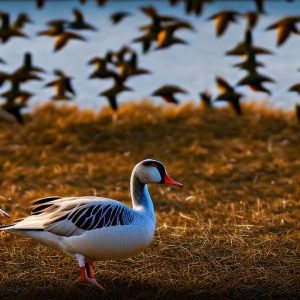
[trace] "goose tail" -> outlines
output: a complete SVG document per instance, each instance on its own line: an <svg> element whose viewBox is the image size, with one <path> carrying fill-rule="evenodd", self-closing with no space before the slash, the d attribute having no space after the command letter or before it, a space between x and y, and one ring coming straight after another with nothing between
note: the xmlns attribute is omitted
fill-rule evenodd
<svg viewBox="0 0 300 300"><path fill-rule="evenodd" d="M6 225L0 226L0 231L5 230L12 226L12 224L8 225ZM10 215L6 212L1 209L0 210L0 215L3 215L7 217L10 217Z"/></svg>
<svg viewBox="0 0 300 300"><path fill-rule="evenodd" d="M5 212L4 210L0 209L0 214L1 214L7 217L10 217L9 213Z"/></svg>

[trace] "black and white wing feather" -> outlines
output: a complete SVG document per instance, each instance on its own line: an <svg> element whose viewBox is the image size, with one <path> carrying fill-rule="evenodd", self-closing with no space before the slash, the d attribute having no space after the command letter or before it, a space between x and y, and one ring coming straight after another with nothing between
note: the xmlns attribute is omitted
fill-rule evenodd
<svg viewBox="0 0 300 300"><path fill-rule="evenodd" d="M13 229L44 230L54 234L67 237L80 235L87 231L89 231L114 226L122 226L129 225L133 222L134 216L133 210L121 203L114 200L97 197L80 197L70 198L48 197L33 202L32 215L15 224Z"/></svg>

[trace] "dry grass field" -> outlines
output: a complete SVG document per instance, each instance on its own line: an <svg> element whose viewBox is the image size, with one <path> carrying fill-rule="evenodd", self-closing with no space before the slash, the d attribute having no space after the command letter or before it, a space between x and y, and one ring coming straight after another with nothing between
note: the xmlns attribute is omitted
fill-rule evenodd
<svg viewBox="0 0 300 300"><path fill-rule="evenodd" d="M140 104L127 104L121 107L117 120L113 122L110 110L105 108L99 113L83 111L73 107L56 108L52 105L46 105L27 116L25 127L0 121L0 207L10 213L14 219L28 214L30 201L48 195L96 195L110 197L130 204L129 189L129 180L132 168L140 160L150 157L164 162L171 176L184 184L184 188L154 185L150 189L157 213L157 227L155 239L149 248L140 255L127 260L99 262L95 264L97 279L107 287L105 293L88 286L77 286L72 283L79 277L79 269L76 261L30 240L0 232L0 299L202 299L206 298L249 299L265 299L276 298L295 299L300 297L300 255L299 211L300 188L300 126L291 114L250 105L246 106L244 116L238 118L227 108L207 112L190 104L172 108L167 108L144 102ZM10 220L0 216L0 224L8 224Z"/></svg>

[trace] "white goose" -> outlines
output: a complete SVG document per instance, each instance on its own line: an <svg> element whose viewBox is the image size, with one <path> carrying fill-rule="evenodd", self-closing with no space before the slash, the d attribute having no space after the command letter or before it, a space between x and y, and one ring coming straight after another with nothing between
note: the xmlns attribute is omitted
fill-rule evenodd
<svg viewBox="0 0 300 300"><path fill-rule="evenodd" d="M80 278L77 282L90 283L99 288L104 289L95 279L92 261L99 260L125 258L133 255L145 249L153 239L156 222L153 204L147 188L148 183L170 184L182 187L180 183L176 182L170 178L161 162L151 159L147 159L137 164L133 169L130 182L132 209L122 203L111 199L91 196L83 197L48 197L34 201L31 215L16 221L14 225L2 226L0 230L34 238L48 246L56 248L77 259L80 267Z"/></svg>

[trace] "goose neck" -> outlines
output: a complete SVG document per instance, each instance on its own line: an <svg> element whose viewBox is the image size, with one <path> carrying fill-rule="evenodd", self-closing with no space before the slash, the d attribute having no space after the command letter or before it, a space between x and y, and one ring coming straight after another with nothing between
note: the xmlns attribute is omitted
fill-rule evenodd
<svg viewBox="0 0 300 300"><path fill-rule="evenodd" d="M138 178L133 172L131 179L130 186L131 190L131 194L133 209L136 210L141 211L145 213L155 219L155 215L153 203L150 195L148 189L147 184L142 183Z"/></svg>

